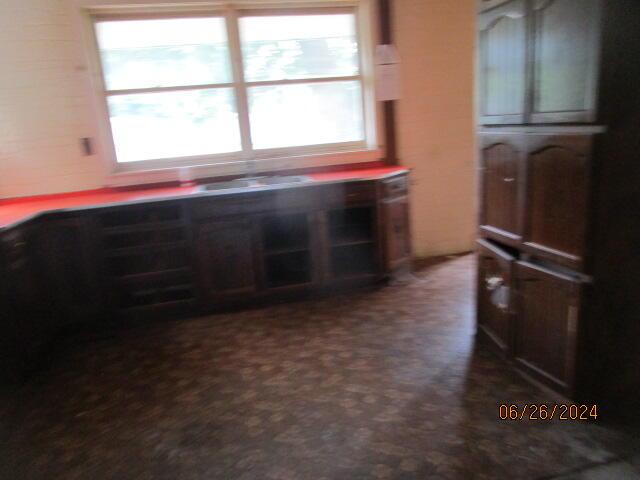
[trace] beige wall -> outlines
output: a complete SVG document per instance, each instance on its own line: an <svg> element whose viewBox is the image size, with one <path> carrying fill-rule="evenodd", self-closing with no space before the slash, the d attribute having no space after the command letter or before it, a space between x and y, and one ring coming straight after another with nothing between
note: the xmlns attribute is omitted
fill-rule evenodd
<svg viewBox="0 0 640 480"><path fill-rule="evenodd" d="M0 198L97 188L102 185L104 177L103 163L94 156L83 156L79 138L96 136L86 88L86 70L83 66L83 55L74 29L70 7L66 0L0 0Z"/></svg>
<svg viewBox="0 0 640 480"><path fill-rule="evenodd" d="M401 163L413 169L412 214L415 253L419 256L426 256L467 251L472 248L475 228L475 158L473 108L473 75L475 0L394 0L394 40L398 47L402 63L403 99L398 102L397 125Z"/></svg>

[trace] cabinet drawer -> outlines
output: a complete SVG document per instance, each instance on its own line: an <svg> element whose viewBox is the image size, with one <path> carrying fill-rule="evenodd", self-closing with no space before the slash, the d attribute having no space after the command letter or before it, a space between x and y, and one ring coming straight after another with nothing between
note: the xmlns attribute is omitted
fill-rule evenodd
<svg viewBox="0 0 640 480"><path fill-rule="evenodd" d="M328 186L324 193L324 199L327 204L331 206L336 206L373 203L376 198L375 183L370 183L357 182L353 183L345 183Z"/></svg>
<svg viewBox="0 0 640 480"><path fill-rule="evenodd" d="M408 191L408 179L405 175L400 177L394 178L387 180L383 181L383 195L385 198L401 196L406 195Z"/></svg>
<svg viewBox="0 0 640 480"><path fill-rule="evenodd" d="M178 203L166 203L164 204L150 204L130 206L110 209L99 215L100 222L103 228L108 229L118 230L142 228L146 228L150 225L159 225L165 223L173 223L183 221L183 211L182 204Z"/></svg>

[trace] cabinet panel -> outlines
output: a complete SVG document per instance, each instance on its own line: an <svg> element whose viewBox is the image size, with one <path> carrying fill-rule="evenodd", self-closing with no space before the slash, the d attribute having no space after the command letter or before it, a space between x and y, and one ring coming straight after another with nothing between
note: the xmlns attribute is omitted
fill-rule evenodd
<svg viewBox="0 0 640 480"><path fill-rule="evenodd" d="M481 232L486 236L513 246L517 246L521 239L521 207L523 200L523 164L524 136L517 134L508 135L484 134L480 137L483 145L480 158L480 181L481 199L479 224Z"/></svg>
<svg viewBox="0 0 640 480"><path fill-rule="evenodd" d="M530 135L527 159L527 189L525 214L524 249L531 253L573 268L579 269L583 268L586 243L590 168L591 136L558 136Z"/></svg>
<svg viewBox="0 0 640 480"><path fill-rule="evenodd" d="M583 122L595 121L596 88L599 41L599 0L535 0L533 6L534 43L533 48L533 102L531 119L533 123Z"/></svg>
<svg viewBox="0 0 640 480"><path fill-rule="evenodd" d="M479 40L480 100L479 111L481 124L516 124L524 122L525 109L526 65L526 10L524 0L514 0L480 15L479 20Z"/></svg>
<svg viewBox="0 0 640 480"><path fill-rule="evenodd" d="M246 220L227 220L203 224L198 229L196 239L199 257L199 266L203 296L211 300L222 300L225 296L246 295L257 290L256 261L256 244L254 230L250 221Z"/></svg>
<svg viewBox="0 0 640 480"><path fill-rule="evenodd" d="M485 240L479 240L477 243L478 261L477 294L477 319L479 332L483 334L505 355L509 353L512 347L513 320L512 297L513 293L512 276L514 257L503 249Z"/></svg>
<svg viewBox="0 0 640 480"><path fill-rule="evenodd" d="M51 291L56 309L61 316L59 320L62 325L78 321L92 321L91 316L100 311L101 298L96 265L101 264L96 257L96 240L90 219L80 218L71 218L51 221L43 225L39 232L39 260L44 272L46 282Z"/></svg>
<svg viewBox="0 0 640 480"><path fill-rule="evenodd" d="M541 380L567 393L572 392L575 374L576 342L582 285L576 280L563 274L525 262L516 262L517 313L515 351L515 360L521 367Z"/></svg>
<svg viewBox="0 0 640 480"><path fill-rule="evenodd" d="M391 200L386 200L382 202L383 214L385 218L384 224L385 234L385 263L387 272L392 272L400 267L407 265L410 260L411 254L411 250L409 224L409 207L407 197L402 197Z"/></svg>
<svg viewBox="0 0 640 480"><path fill-rule="evenodd" d="M14 229L2 237L0 244L0 261L2 265L2 293L7 307L2 316L3 324L2 338L0 340L3 350L0 360L3 369L0 376L9 380L18 380L33 367L44 344L49 340L53 325L49 305L49 292L43 288L37 265L32 256L35 244L32 229Z"/></svg>

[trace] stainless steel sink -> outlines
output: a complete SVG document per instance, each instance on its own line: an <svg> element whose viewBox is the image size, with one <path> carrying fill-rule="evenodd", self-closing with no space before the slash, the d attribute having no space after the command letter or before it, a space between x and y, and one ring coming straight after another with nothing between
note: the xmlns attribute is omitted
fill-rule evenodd
<svg viewBox="0 0 640 480"><path fill-rule="evenodd" d="M311 177L299 175L300 176L269 176L250 178L246 178L201 185L200 189L207 191L213 191L233 189L253 188L266 186L279 185L296 184L311 181Z"/></svg>

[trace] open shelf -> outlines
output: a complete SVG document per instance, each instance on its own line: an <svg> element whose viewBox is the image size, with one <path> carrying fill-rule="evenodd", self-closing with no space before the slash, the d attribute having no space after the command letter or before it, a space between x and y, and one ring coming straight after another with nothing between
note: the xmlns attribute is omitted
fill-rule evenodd
<svg viewBox="0 0 640 480"><path fill-rule="evenodd" d="M377 267L375 246L372 242L367 243L339 246L335 246L331 248L331 266L332 272L335 277L341 278L375 274Z"/></svg>
<svg viewBox="0 0 640 480"><path fill-rule="evenodd" d="M188 256L185 246L175 246L158 251L133 252L128 254L115 255L107 259L107 265L108 273L115 277L121 277L140 274L157 272L189 267Z"/></svg>
<svg viewBox="0 0 640 480"><path fill-rule="evenodd" d="M311 282L312 274L312 269L311 256L309 251L303 251L299 252L290 252L277 254L266 257L265 261L266 273L266 282L268 288L274 288L297 285L306 284Z"/></svg>
<svg viewBox="0 0 640 480"><path fill-rule="evenodd" d="M303 213L265 217L262 221L262 235L264 248L266 254L291 252L292 253L303 251L309 249L309 228L307 215Z"/></svg>
<svg viewBox="0 0 640 480"><path fill-rule="evenodd" d="M374 207L355 207L351 208L331 211L328 216L329 228L329 238L331 246L345 246L371 243L375 241L374 226Z"/></svg>
<svg viewBox="0 0 640 480"><path fill-rule="evenodd" d="M194 288L189 271L180 271L176 270L144 276L130 276L112 280L114 284L115 302L119 309L124 309L164 304L168 303L195 300Z"/></svg>
<svg viewBox="0 0 640 480"><path fill-rule="evenodd" d="M119 249L151 245L175 243L183 242L186 237L184 226L171 226L169 227L162 227L152 230L143 229L141 230L118 230L109 232L105 232L104 241L105 248L112 252Z"/></svg>

